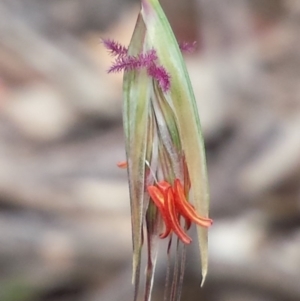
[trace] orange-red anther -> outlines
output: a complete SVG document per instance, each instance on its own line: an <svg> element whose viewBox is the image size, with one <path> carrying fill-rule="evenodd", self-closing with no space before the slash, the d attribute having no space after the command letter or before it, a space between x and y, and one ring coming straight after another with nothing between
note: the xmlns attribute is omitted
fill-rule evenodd
<svg viewBox="0 0 300 301"><path fill-rule="evenodd" d="M127 161L121 161L117 163L117 166L122 169L126 169L127 167Z"/></svg>
<svg viewBox="0 0 300 301"><path fill-rule="evenodd" d="M203 227L210 227L213 221L210 218L202 217L196 212L194 208L186 199L184 189L179 179L175 179L173 188L167 181L162 181L158 182L155 186L153 185L146 187L150 197L160 212L164 222L165 226L165 231L159 235L161 238L165 238L173 231L183 243L187 244L191 243L192 239L188 236L180 224L180 215L184 217L186 223L186 227L188 230L193 222Z"/></svg>
<svg viewBox="0 0 300 301"><path fill-rule="evenodd" d="M187 219L190 220L203 227L207 227L211 226L213 222L211 218L202 217L197 213L193 207L186 199L184 193L184 191L179 179L176 179L174 185L174 191L176 207L180 214Z"/></svg>
<svg viewBox="0 0 300 301"><path fill-rule="evenodd" d="M172 229L177 236L186 244L190 244L192 240L184 231L181 227L179 223L178 216L175 207L174 201L174 197L173 192L171 187L170 187L167 189L166 196L165 202L166 201L167 212L169 216L171 221Z"/></svg>
<svg viewBox="0 0 300 301"><path fill-rule="evenodd" d="M172 228L170 220L165 204L165 196L164 194L158 187L154 186L148 186L147 190L149 194L149 195L159 210L164 221L165 225L165 232L161 234L160 235L161 238L166 238L171 232Z"/></svg>

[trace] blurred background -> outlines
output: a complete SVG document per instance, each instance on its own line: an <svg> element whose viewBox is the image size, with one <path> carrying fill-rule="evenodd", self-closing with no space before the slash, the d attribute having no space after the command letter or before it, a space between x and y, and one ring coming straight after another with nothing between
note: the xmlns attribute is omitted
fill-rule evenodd
<svg viewBox="0 0 300 301"><path fill-rule="evenodd" d="M116 167L116 163L125 158L121 116L122 100L122 74L106 74L111 59L99 41L101 37L109 37L128 45L139 8L139 2L131 0L0 0L0 301L132 301L133 291L131 284L131 231L126 173ZM187 266L182 300L231 301L259 301L300 300L300 121L300 0L160 0L179 41L197 42L197 51L185 57L195 91L206 143L211 193L211 216L215 222L210 231L210 270L204 289L198 288L201 278L197 245L188 248ZM157 267L154 300L162 300L165 274L164 262ZM166 253L163 245L160 253Z"/></svg>

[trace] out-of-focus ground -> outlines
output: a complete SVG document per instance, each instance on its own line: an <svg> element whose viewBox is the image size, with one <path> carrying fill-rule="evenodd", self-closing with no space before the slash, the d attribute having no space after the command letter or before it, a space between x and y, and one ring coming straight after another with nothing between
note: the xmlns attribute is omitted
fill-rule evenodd
<svg viewBox="0 0 300 301"><path fill-rule="evenodd" d="M116 168L116 163L125 158L121 116L122 98L122 76L105 74L111 60L100 43L100 37L110 37L128 45L138 10L138 2L121 0L1 0L0 5L0 301L132 301L133 290L131 283L131 236L128 193L125 172ZM199 289L200 271L197 246L189 248L182 300L237 301L259 301L300 300L300 58L300 0L161 0L179 41L198 41L198 50L186 59L197 100L206 143L211 193L211 215L215 222L210 231L210 270L204 289ZM165 274L165 267L162 260L157 269L154 300L161 300Z"/></svg>

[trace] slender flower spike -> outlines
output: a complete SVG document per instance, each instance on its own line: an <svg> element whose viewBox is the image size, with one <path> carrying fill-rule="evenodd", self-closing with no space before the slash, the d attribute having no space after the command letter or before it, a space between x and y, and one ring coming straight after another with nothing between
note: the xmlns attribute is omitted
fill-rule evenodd
<svg viewBox="0 0 300 301"><path fill-rule="evenodd" d="M175 264L172 283L170 290L166 284L166 295L171 300L179 300L184 270L185 246L193 242L187 232L192 224L196 224L199 244L203 283L207 273L207 241L208 227L212 224L212 220L208 218L209 200L205 155L198 113L192 88L180 49L189 51L190 47L186 43L179 46L158 0L141 0L141 8L130 44L127 48L111 40L106 40L102 43L116 59L108 72L124 71L123 88L124 97L123 118L126 147L126 162L117 163L119 167L126 168L128 173L131 210L133 253L133 282L135 286L134 301L138 298L141 263L141 254L143 242L147 242L147 255L146 280L144 300L150 301L157 254L157 247L160 239L168 239L168 258L170 258L172 240L177 237Z"/></svg>

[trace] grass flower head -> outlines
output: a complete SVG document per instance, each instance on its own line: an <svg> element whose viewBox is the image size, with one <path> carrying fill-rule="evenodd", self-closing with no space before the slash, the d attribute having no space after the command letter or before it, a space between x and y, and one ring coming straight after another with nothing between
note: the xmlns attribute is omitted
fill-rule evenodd
<svg viewBox="0 0 300 301"><path fill-rule="evenodd" d="M147 256L146 279L144 301L150 301L157 254L157 247L160 239L169 239L168 252L170 252L172 240L177 239L177 253L181 254L178 259L183 262L185 258L185 246L193 242L187 231L194 223L197 227L203 282L207 273L207 233L212 221L208 216L209 198L203 140L201 134L199 117L191 84L178 44L158 0L141 0L141 9L129 47L125 47L112 40L103 41L104 45L115 58L114 62L108 72L124 71L123 88L124 99L123 112L123 119L126 147L126 162L119 162L118 166L127 169L130 193L133 251L133 282L135 286L135 300L137 300L141 265L141 255L144 239L147 243ZM183 276L183 264L176 264L172 287L167 293L170 300L179 300ZM190 47L186 43L181 45L182 50L190 51ZM178 250L182 243L181 251Z"/></svg>

